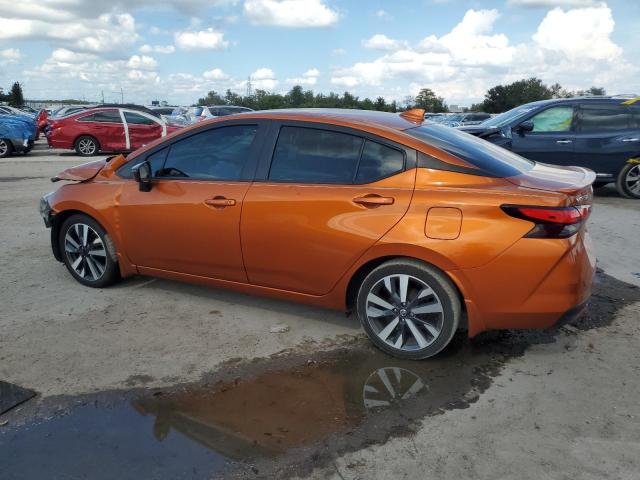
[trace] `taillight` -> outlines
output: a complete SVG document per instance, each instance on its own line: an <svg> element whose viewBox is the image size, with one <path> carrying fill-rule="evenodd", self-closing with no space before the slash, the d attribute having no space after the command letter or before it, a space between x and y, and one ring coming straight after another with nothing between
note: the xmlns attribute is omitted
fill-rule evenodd
<svg viewBox="0 0 640 480"><path fill-rule="evenodd" d="M524 236L528 238L567 238L577 233L581 226L587 219L590 213L590 205L585 205L566 207L542 207L534 206L502 205L502 210L510 216L532 222L536 225Z"/></svg>

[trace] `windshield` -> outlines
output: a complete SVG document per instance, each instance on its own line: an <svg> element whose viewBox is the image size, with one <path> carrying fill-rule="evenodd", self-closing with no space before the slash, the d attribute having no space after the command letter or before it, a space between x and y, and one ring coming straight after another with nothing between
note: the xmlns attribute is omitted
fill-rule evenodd
<svg viewBox="0 0 640 480"><path fill-rule="evenodd" d="M509 177L521 174L533 168L535 163L510 151L474 136L453 128L435 124L426 124L404 131L406 133L428 144L453 155L481 169L483 174L494 177Z"/></svg>
<svg viewBox="0 0 640 480"><path fill-rule="evenodd" d="M480 125L484 127L496 127L500 128L523 116L527 113L536 107L529 105L524 105L512 109L506 112L500 114L494 117L488 119L481 123Z"/></svg>

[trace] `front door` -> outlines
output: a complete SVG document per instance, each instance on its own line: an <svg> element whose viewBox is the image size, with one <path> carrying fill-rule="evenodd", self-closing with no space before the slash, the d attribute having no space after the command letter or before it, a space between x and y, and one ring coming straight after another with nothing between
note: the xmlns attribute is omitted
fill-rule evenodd
<svg viewBox="0 0 640 480"><path fill-rule="evenodd" d="M127 238L127 253L133 263L141 267L234 281L246 282L240 243L240 219L243 200L250 184L248 180L257 154L255 141L258 129L258 125L233 125L207 129L177 140L168 147L151 154L147 160L151 163L154 176L151 192L140 192L136 182L126 182L119 207L123 225L123 233Z"/></svg>
<svg viewBox="0 0 640 480"><path fill-rule="evenodd" d="M135 150L150 143L159 138L166 135L166 127L157 119L150 115L145 114L141 112L135 112L123 110L123 114L127 131L128 140L129 144L127 150Z"/></svg>
<svg viewBox="0 0 640 480"><path fill-rule="evenodd" d="M316 127L284 126L280 128L267 179L253 183L244 200L241 228L243 252L249 282L258 285L315 295L327 294L352 264L398 222L407 211L415 184L415 168L405 169L407 152L402 148L347 133Z"/></svg>
<svg viewBox="0 0 640 480"><path fill-rule="evenodd" d="M527 132L520 132L513 130L512 135L512 150L526 158L540 162L558 165L571 165L575 164L574 147L575 138L574 125L574 107L570 105L562 105L548 108L526 119L533 122L534 126L533 131Z"/></svg>

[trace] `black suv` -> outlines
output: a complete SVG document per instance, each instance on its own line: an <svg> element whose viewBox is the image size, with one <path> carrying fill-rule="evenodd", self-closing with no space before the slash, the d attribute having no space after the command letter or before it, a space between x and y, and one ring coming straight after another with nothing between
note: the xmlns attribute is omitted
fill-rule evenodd
<svg viewBox="0 0 640 480"><path fill-rule="evenodd" d="M464 131L483 138L532 160L555 165L580 165L591 169L598 173L594 188L615 182L619 193L628 198L640 198L640 98L600 97L580 97L576 98L545 100L522 105L475 126L459 127Z"/></svg>

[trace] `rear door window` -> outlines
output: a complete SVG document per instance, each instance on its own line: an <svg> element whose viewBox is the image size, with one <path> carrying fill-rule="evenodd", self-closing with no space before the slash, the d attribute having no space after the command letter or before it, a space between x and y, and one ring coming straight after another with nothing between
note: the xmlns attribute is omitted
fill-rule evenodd
<svg viewBox="0 0 640 480"><path fill-rule="evenodd" d="M356 173L364 138L344 133L307 127L292 127L286 126L281 128L273 156L269 174L269 180L280 182L313 183L326 184L352 184Z"/></svg>
<svg viewBox="0 0 640 480"><path fill-rule="evenodd" d="M355 184L370 183L392 175L403 170L405 162L405 154L401 151L366 139L355 180Z"/></svg>
<svg viewBox="0 0 640 480"><path fill-rule="evenodd" d="M207 130L196 134L172 144L163 169L158 173L158 177L183 178L213 180L237 180L241 178L243 168L248 159L250 150L258 129L257 125L235 125Z"/></svg>
<svg viewBox="0 0 640 480"><path fill-rule="evenodd" d="M85 122L112 123L122 123L122 120L120 114L117 110L110 110L108 111L104 111L98 112L79 118L78 121Z"/></svg>
<svg viewBox="0 0 640 480"><path fill-rule="evenodd" d="M549 108L535 115L530 119L534 125L533 132L570 132L573 120L573 106L558 106Z"/></svg>
<svg viewBox="0 0 640 480"><path fill-rule="evenodd" d="M153 120L140 114L131 112L124 112L125 118L128 124L149 125L154 125L158 123Z"/></svg>
<svg viewBox="0 0 640 480"><path fill-rule="evenodd" d="M588 133L617 130L622 130L632 128L632 118L631 111L627 106L612 104L582 104L580 107L580 131L584 133Z"/></svg>

